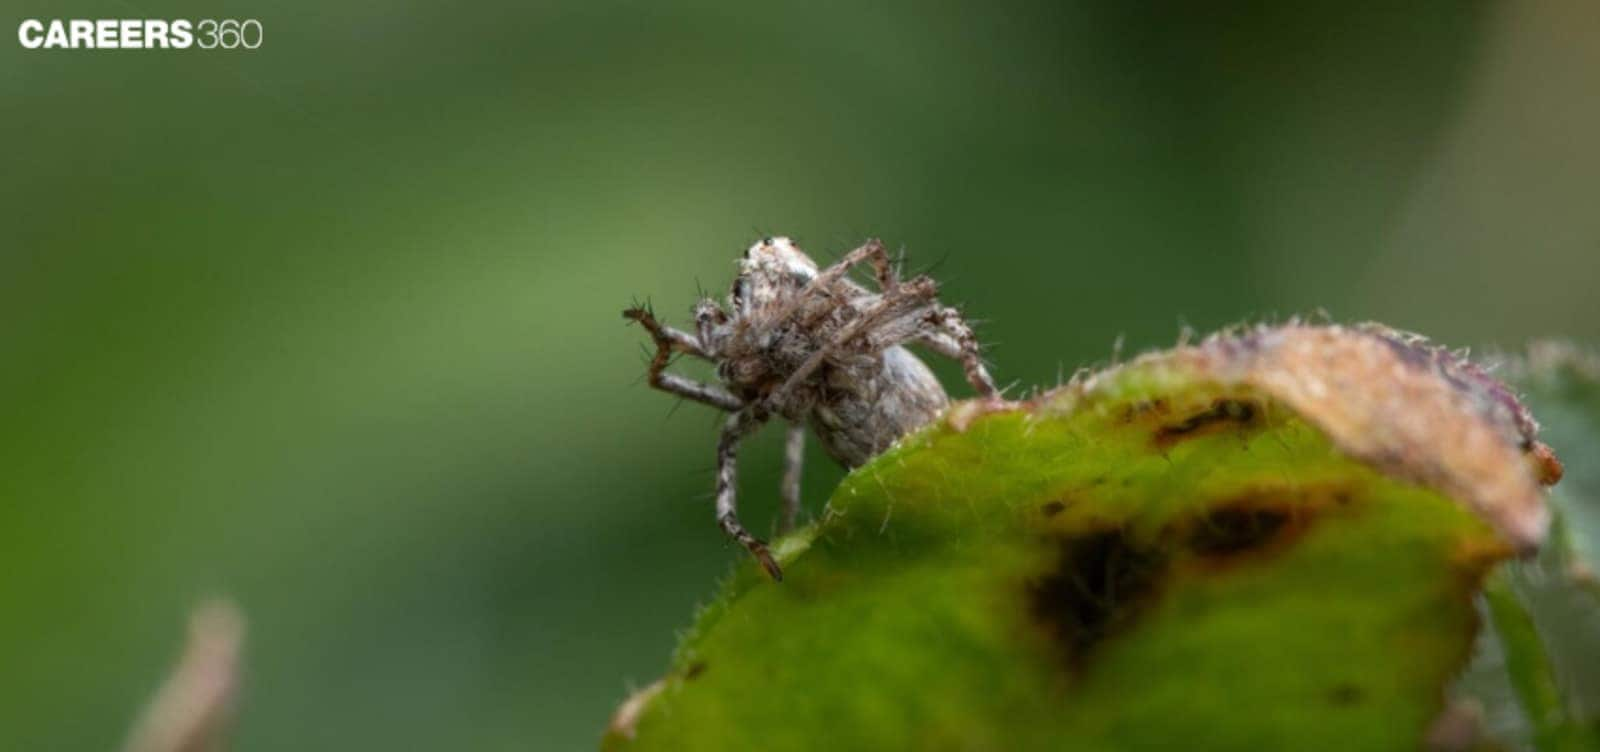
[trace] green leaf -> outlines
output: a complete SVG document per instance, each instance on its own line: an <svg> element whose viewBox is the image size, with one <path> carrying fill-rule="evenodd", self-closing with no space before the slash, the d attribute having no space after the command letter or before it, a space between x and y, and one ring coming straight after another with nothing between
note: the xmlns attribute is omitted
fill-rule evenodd
<svg viewBox="0 0 1600 752"><path fill-rule="evenodd" d="M1389 329L1291 326L1228 333L1090 376L1021 404L963 404L850 475L834 494L823 521L775 544L787 579L774 585L748 564L740 567L683 638L667 676L624 702L605 738L605 749L1148 749L1400 749L1422 745L1443 709L1446 687L1468 659L1480 619L1473 601L1493 565L1540 542L1546 523L1540 480L1550 469L1522 409L1502 386L1456 356Z"/></svg>

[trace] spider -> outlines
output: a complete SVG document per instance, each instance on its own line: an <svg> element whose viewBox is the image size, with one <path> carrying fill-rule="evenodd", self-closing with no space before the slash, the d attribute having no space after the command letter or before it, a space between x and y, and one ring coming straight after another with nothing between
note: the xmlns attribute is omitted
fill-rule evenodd
<svg viewBox="0 0 1600 752"><path fill-rule="evenodd" d="M961 362L968 382L986 399L997 400L999 393L981 359L977 339L958 311L938 301L936 283L925 275L902 281L880 241L870 240L829 267L821 268L786 237L762 238L744 253L725 308L705 297L694 306L694 333L662 325L648 306L635 305L622 314L646 328L657 346L647 374L651 387L729 412L717 446L715 514L720 529L750 552L776 582L783 576L767 545L740 525L736 502L736 463L739 444L772 418L788 422L779 534L792 529L800 504L800 474L807 423L827 453L848 469L861 465L907 433L933 420L949 402L949 396L926 365L903 346L914 343ZM720 384L701 383L665 370L676 352L713 362ZM848 278L851 270L865 262L875 270L876 292Z"/></svg>

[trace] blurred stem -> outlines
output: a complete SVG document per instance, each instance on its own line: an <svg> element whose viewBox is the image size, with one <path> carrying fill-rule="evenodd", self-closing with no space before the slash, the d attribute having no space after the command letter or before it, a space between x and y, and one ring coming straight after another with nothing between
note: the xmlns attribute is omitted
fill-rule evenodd
<svg viewBox="0 0 1600 752"><path fill-rule="evenodd" d="M122 752L219 752L227 748L239 678L240 649L244 634L244 620L237 608L227 601L214 601L200 605L191 615L187 644L171 675L155 695L130 734Z"/></svg>
<svg viewBox="0 0 1600 752"><path fill-rule="evenodd" d="M1568 717L1552 667L1532 617L1524 607L1504 567L1489 576L1484 594L1495 632L1503 650L1507 673L1520 704L1534 732L1535 747L1542 752L1575 752L1589 748L1578 729Z"/></svg>

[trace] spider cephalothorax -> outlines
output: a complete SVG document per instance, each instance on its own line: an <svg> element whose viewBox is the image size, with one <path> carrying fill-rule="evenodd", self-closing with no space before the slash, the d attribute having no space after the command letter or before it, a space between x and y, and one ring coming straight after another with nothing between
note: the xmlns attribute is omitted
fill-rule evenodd
<svg viewBox="0 0 1600 752"><path fill-rule="evenodd" d="M827 452L846 467L859 466L909 431L932 420L948 403L947 394L929 369L903 345L915 343L962 362L969 382L986 398L997 398L996 389L979 356L978 342L957 311L938 302L936 283L923 275L902 282L879 241L870 241L827 268L821 268L786 238L765 238L745 251L725 309L709 298L695 304L696 331L692 334L660 324L646 307L634 307L623 314L647 327L658 347L648 372L653 387L729 411L718 448L716 519L724 531L752 552L775 580L782 574L763 542L748 533L737 520L735 492L736 449L741 440L774 416L789 422L781 529L791 528L799 506L799 472L806 424L810 424ZM715 363L721 386L692 381L664 370L676 351ZM872 264L878 290L869 290L847 276L860 263Z"/></svg>

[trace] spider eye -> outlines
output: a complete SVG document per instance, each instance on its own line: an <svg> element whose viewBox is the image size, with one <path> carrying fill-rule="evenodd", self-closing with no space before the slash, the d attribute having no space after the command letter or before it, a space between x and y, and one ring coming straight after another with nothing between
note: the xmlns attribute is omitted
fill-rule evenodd
<svg viewBox="0 0 1600 752"><path fill-rule="evenodd" d="M734 282L731 292L731 296L735 306L742 306L746 296L746 288L747 282L744 277L739 277Z"/></svg>

